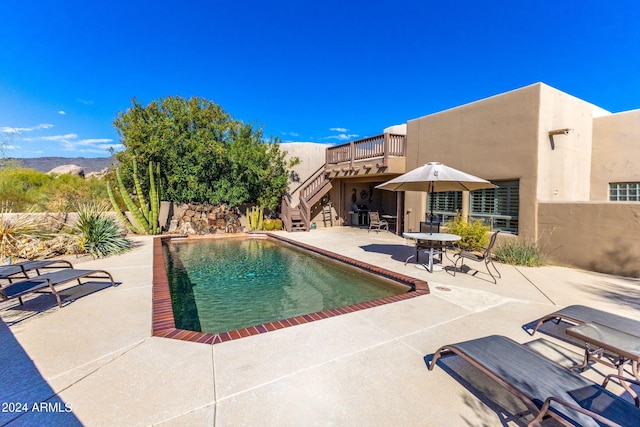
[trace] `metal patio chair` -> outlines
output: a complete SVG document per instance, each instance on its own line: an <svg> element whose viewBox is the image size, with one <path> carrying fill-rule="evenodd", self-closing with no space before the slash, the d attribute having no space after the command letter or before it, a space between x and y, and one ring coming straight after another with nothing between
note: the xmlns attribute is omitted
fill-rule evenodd
<svg viewBox="0 0 640 427"><path fill-rule="evenodd" d="M489 244L486 249L480 252L474 251L461 250L453 255L454 259L454 277L458 268L458 261L460 261L460 269L464 264L464 260L467 260L484 263L487 270L492 279L494 284L498 281L489 267L491 265L496 273L498 278L502 278L493 261L492 252L491 252L494 246L498 235L500 231L498 230L491 236ZM472 274L474 275L478 272L477 272Z"/></svg>
<svg viewBox="0 0 640 427"><path fill-rule="evenodd" d="M382 219L377 211L369 212L369 226L368 233L373 229L377 232L383 229L387 231L389 230L389 225L387 221Z"/></svg>

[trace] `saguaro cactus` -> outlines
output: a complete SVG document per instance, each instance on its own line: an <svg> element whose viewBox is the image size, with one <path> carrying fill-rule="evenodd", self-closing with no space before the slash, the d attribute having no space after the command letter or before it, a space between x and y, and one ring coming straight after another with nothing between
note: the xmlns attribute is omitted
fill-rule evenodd
<svg viewBox="0 0 640 427"><path fill-rule="evenodd" d="M134 202L133 198L127 191L121 177L119 168L116 168L116 175L119 191L126 206L131 213L139 227L137 227L131 223L120 209L116 201L110 185L107 185L108 195L115 211L126 225L136 234L160 234L160 227L158 222L161 188L159 164L154 172L153 162L149 161L149 189L148 200L144 197L138 176L137 164L134 159L133 166L133 176L137 199L139 206Z"/></svg>

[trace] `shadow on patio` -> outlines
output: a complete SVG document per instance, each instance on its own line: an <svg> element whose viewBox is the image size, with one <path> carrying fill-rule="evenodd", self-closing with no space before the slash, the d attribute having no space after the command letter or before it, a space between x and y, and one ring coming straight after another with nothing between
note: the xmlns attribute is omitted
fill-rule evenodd
<svg viewBox="0 0 640 427"><path fill-rule="evenodd" d="M391 259L402 262L404 263L407 258L412 255L415 255L415 247L406 245L392 244L370 244L359 247L366 252L370 252L382 254L390 255Z"/></svg>
<svg viewBox="0 0 640 427"><path fill-rule="evenodd" d="M41 375L31 359L25 352L5 323L0 320L0 359L4 361L4 365L0 390L0 402L3 406L0 411L0 425L15 423L23 425L52 425L81 426L82 424L73 413L73 408L60 399Z"/></svg>

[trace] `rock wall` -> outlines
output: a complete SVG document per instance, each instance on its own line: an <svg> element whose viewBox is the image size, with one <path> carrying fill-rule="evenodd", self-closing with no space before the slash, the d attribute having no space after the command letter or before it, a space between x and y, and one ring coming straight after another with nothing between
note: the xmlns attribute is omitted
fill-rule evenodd
<svg viewBox="0 0 640 427"><path fill-rule="evenodd" d="M168 229L168 233L197 234L234 233L244 231L243 227L240 220L241 215L239 208L231 208L225 204L214 206L206 204L183 204L172 207L173 213L170 217L170 223Z"/></svg>

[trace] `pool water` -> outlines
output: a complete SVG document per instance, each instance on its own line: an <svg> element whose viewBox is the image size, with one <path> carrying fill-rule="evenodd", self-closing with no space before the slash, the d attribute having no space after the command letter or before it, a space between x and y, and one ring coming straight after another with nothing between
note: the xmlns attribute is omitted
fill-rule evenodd
<svg viewBox="0 0 640 427"><path fill-rule="evenodd" d="M240 239L227 239L195 240L170 240L163 245L176 328L208 333L220 333L330 309L405 293L410 289L406 286L275 240L260 238Z"/></svg>

